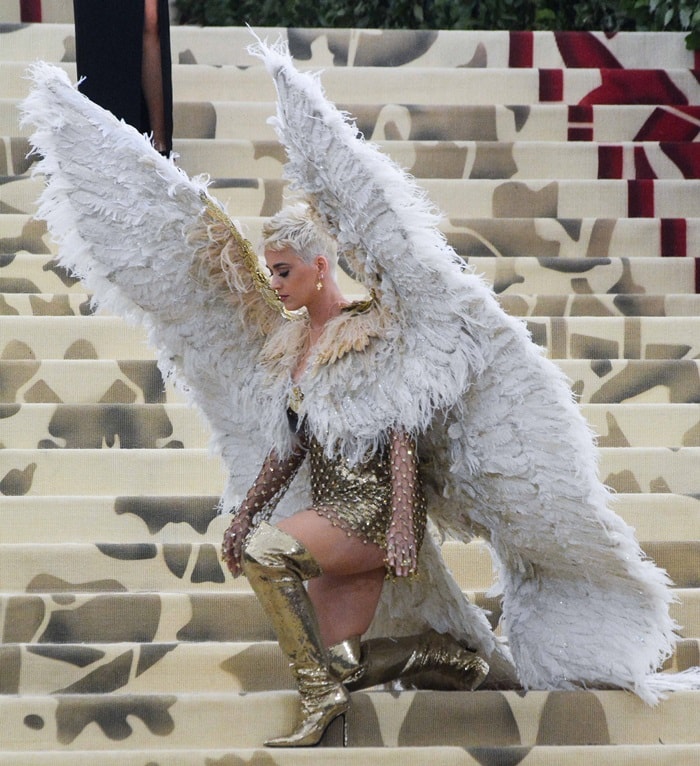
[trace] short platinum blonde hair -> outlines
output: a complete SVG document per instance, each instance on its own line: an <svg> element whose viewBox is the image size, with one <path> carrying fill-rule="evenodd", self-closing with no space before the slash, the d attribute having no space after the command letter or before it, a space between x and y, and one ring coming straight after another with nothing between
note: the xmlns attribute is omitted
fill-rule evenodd
<svg viewBox="0 0 700 766"><path fill-rule="evenodd" d="M285 207L269 219L262 228L262 249L277 251L290 246L304 262L311 263L315 257L320 255L326 258L333 273L337 265L337 246L333 237L328 233L306 202L296 202Z"/></svg>

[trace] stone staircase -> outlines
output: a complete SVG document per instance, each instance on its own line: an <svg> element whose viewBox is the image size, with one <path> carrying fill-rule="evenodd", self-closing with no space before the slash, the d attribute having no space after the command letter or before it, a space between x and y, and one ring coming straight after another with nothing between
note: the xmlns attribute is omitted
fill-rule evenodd
<svg viewBox="0 0 700 766"><path fill-rule="evenodd" d="M293 683L264 616L245 581L228 578L217 556L226 521L214 511L224 476L200 420L161 379L143 335L110 316L94 316L81 286L54 263L55 247L32 212L43 181L30 177L26 137L17 125L17 104L26 92L25 67L37 57L61 64L74 76L73 30L70 23L0 24L0 636L0 764L184 765L347 764L525 766L689 766L700 762L700 692L678 693L654 709L620 691L447 693L374 691L354 694L345 749L335 723L319 749L299 751L265 751L262 740L291 726L297 709ZM568 374L586 417L599 434L601 478L618 492L617 511L634 526L646 552L668 570L678 589L674 615L684 630L671 671L700 663L700 59L684 49L682 35L505 33L261 30L269 38L284 35L300 65L322 68L328 96L355 115L360 129L418 177L445 214L444 231L457 251L492 282L505 309L524 318L536 339ZM185 171L211 173L213 190L256 241L262 221L281 206L283 157L266 120L274 111L272 81L246 52L247 30L172 28L176 148ZM485 594L492 582L491 559L483 542L445 544L444 553L462 588L499 618L499 603Z"/></svg>

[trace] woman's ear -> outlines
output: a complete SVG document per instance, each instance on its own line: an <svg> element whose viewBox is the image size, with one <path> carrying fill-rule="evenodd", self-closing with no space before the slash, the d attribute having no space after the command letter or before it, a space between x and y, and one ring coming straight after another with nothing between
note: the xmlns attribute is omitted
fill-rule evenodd
<svg viewBox="0 0 700 766"><path fill-rule="evenodd" d="M327 258L323 255L319 255L314 258L314 263L320 274L328 274L329 270L329 263Z"/></svg>

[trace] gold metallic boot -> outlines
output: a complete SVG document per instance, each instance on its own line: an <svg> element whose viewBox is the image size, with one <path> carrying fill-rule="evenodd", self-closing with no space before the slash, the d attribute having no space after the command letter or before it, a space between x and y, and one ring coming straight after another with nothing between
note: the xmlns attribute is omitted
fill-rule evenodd
<svg viewBox="0 0 700 766"><path fill-rule="evenodd" d="M396 680L406 680L420 688L472 691L482 683L488 674L489 666L480 656L462 647L450 634L441 634L431 629L420 635L398 638L379 638L361 642L357 636L329 648L330 668L351 692Z"/></svg>
<svg viewBox="0 0 700 766"><path fill-rule="evenodd" d="M322 641L314 609L304 586L303 581L321 575L321 567L300 542L276 527L263 521L250 537L243 552L243 570L273 625L280 647L289 660L301 696L301 719L297 729L288 736L269 740L265 744L271 747L300 747L317 745L329 724L337 717L345 714L349 705L349 695L342 684L329 670L329 658Z"/></svg>

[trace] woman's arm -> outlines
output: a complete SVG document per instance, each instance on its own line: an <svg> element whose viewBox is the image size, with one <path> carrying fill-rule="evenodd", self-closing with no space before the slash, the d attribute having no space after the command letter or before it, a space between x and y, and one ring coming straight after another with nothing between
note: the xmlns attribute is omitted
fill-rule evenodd
<svg viewBox="0 0 700 766"><path fill-rule="evenodd" d="M271 515L277 503L288 488L304 460L307 451L299 445L286 459L280 459L274 450L269 453L255 481L247 493L245 498L233 516L231 523L224 535L222 547L222 558L235 578L241 574L241 557L244 543L252 529Z"/></svg>
<svg viewBox="0 0 700 766"><path fill-rule="evenodd" d="M389 570L399 577L414 575L417 570L418 548L416 531L416 511L420 496L419 476L415 440L402 431L392 431L390 441L390 453L392 492L392 518L387 535L387 552L386 563Z"/></svg>

